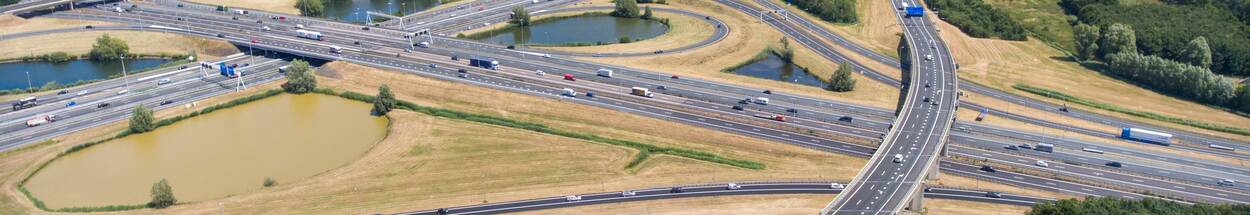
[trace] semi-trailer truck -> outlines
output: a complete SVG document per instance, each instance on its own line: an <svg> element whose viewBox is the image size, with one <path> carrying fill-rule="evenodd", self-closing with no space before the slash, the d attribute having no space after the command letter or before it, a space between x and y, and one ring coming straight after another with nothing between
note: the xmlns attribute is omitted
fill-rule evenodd
<svg viewBox="0 0 1250 215"><path fill-rule="evenodd" d="M323 40L322 35L320 32L304 30L300 29L302 30L296 30L297 35L300 37L315 40L321 41Z"/></svg>
<svg viewBox="0 0 1250 215"><path fill-rule="evenodd" d="M988 110L987 108L983 108L975 119L975 121L982 121L988 114Z"/></svg>
<svg viewBox="0 0 1250 215"><path fill-rule="evenodd" d="M1054 148L1053 144L1045 143L1038 143L1034 149L1034 150L1038 151L1047 152L1053 152Z"/></svg>
<svg viewBox="0 0 1250 215"><path fill-rule="evenodd" d="M15 111L19 110L36 106L38 104L37 97L28 97L22 99L17 102L13 103L12 108Z"/></svg>
<svg viewBox="0 0 1250 215"><path fill-rule="evenodd" d="M632 87L631 90L631 94L634 95L652 98L654 97L653 93L648 90L650 89L639 87Z"/></svg>
<svg viewBox="0 0 1250 215"><path fill-rule="evenodd" d="M601 68L597 70L598 77L599 76L611 78L613 75L613 70L604 68Z"/></svg>
<svg viewBox="0 0 1250 215"><path fill-rule="evenodd" d="M924 11L923 7L915 6L905 7L906 16L909 17L923 17L923 11Z"/></svg>
<svg viewBox="0 0 1250 215"><path fill-rule="evenodd" d="M33 127L49 123L55 121L55 115L46 115L48 116L44 116L30 120L27 121L26 124L29 127Z"/></svg>
<svg viewBox="0 0 1250 215"><path fill-rule="evenodd" d="M760 118L769 119L782 122L785 122L786 120L785 116L781 115L773 114L756 114L755 116Z"/></svg>
<svg viewBox="0 0 1250 215"><path fill-rule="evenodd" d="M469 63L470 66L479 67L493 70L497 70L498 66L499 66L499 62L492 59L486 58L475 57L471 57Z"/></svg>
<svg viewBox="0 0 1250 215"><path fill-rule="evenodd" d="M1160 144L1166 146L1170 145L1170 140L1173 135L1165 133L1153 131L1146 130L1137 128L1123 128L1121 133L1120 138L1131 140L1135 140L1150 143Z"/></svg>

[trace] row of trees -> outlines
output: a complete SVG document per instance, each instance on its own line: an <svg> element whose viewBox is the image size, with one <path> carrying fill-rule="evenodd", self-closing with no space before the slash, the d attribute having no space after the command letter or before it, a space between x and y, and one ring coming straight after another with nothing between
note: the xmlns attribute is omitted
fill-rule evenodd
<svg viewBox="0 0 1250 215"><path fill-rule="evenodd" d="M302 16L323 17L325 12L325 3L321 0L298 0L296 3L296 7L299 11Z"/></svg>
<svg viewBox="0 0 1250 215"><path fill-rule="evenodd" d="M1229 12L1216 7L1201 5L1182 5L1148 4L1126 5L1097 3L1099 4L1074 5L1070 7L1079 7L1078 17L1080 22L1101 27L1105 29L1116 22L1135 27L1135 49L1146 55L1153 55L1168 59L1186 62L1193 62L1197 65L1207 64L1201 56L1195 56L1194 43L1205 43L1211 54L1209 66L1204 66L1219 74L1243 76L1250 76L1250 28Z"/></svg>
<svg viewBox="0 0 1250 215"><path fill-rule="evenodd" d="M1242 204L1226 204L1216 205L1200 203L1190 205L1154 198L1144 198L1140 200L1131 200L1112 197L1090 197L1083 200L1073 199L1066 199L1053 202L1042 203L1033 205L1027 215L1116 215L1139 214L1182 215L1214 214L1233 215L1250 215L1250 205Z"/></svg>
<svg viewBox="0 0 1250 215"><path fill-rule="evenodd" d="M854 23L858 22L858 18L856 8L856 0L788 0L787 2L791 3L803 10L829 22L842 23Z"/></svg>
<svg viewBox="0 0 1250 215"><path fill-rule="evenodd" d="M1009 17L1006 13L987 4L980 0L926 0L929 7L936 11L941 11L938 14L942 19L956 26L965 33L973 37L982 38L999 38L1007 40L1023 41L1027 39L1027 32L1021 25Z"/></svg>

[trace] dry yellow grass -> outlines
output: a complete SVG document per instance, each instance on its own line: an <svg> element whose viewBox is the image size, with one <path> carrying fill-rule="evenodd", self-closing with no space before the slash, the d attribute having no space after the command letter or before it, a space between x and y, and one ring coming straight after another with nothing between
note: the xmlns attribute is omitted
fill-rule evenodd
<svg viewBox="0 0 1250 215"><path fill-rule="evenodd" d="M996 204L957 200L937 199L926 199L924 204L925 214L932 215L967 215L971 214L980 215L1015 215L1027 213L1032 207L1022 206Z"/></svg>
<svg viewBox="0 0 1250 215"><path fill-rule="evenodd" d="M788 6L784 1L776 0L771 0L774 4L783 6L793 15L801 16L839 35L848 40L875 52L898 58L897 48L901 39L898 35L902 33L901 28L895 15L896 11L889 1L857 1L856 9L858 13L859 22L852 24L834 24L820 19L793 6ZM851 54L854 52L841 52Z"/></svg>
<svg viewBox="0 0 1250 215"><path fill-rule="evenodd" d="M203 58L209 59L223 56L239 52L236 47L224 42L170 33L125 31L85 31L79 32L50 34L45 36L29 37L0 41L0 47L6 47L0 50L0 59L11 59L25 56L38 55L61 51L74 55L81 55L89 52L96 39L105 34L122 39L128 43L131 53L146 54L184 54L190 51L194 51Z"/></svg>
<svg viewBox="0 0 1250 215"><path fill-rule="evenodd" d="M1075 198L1080 197L1074 195L1049 191L1029 189L986 181L967 177L948 174L943 174L934 180L929 180L929 185L939 186L962 189L977 190L993 191L1037 197L1044 197L1060 199Z"/></svg>
<svg viewBox="0 0 1250 215"><path fill-rule="evenodd" d="M745 215L768 214L810 214L820 211L837 195L799 194L787 194L785 195L735 196L703 197L666 200L643 201L586 206L515 213L513 214L567 214L571 215L620 214L665 214L670 215L693 214L740 214Z"/></svg>
<svg viewBox="0 0 1250 215"><path fill-rule="evenodd" d="M777 46L782 37L781 33L752 17L715 2L696 0L673 0L666 6L713 16L721 20L730 30L726 38L715 44L689 51L655 56L616 58L581 58L585 60L669 73L750 87L770 89L774 91L798 94L806 96L842 101L883 108L894 108L898 95L898 89L874 82L857 73L852 74L859 81L855 92L835 93L818 88L721 72L723 68L749 60L761 51L770 46ZM811 51L791 41L792 46L796 48L796 64L809 68L817 77L828 78L838 66L828 61ZM607 4L606 0L593 1L594 4Z"/></svg>
<svg viewBox="0 0 1250 215"><path fill-rule="evenodd" d="M1084 68L1076 63L1068 61L1062 53L1048 46L1036 39L1022 42L972 38L961 32L954 26L931 17L930 19L936 21L943 39L947 41L956 61L960 65L959 76L963 79L1019 95L1056 103L1063 102L1042 98L1010 87L1016 84L1023 84L1056 90L1075 96L1105 103L1115 104L1128 108L1237 127L1250 128L1250 119L1195 103L1160 94L1098 73ZM1085 107L1077 106L1077 108L1094 112L1148 123L1244 140L1250 138L1136 117Z"/></svg>
<svg viewBox="0 0 1250 215"><path fill-rule="evenodd" d="M67 19L41 18L36 18L26 19L12 15L0 15L0 35L5 35L26 32L54 29L77 27L81 28L87 25L94 25L96 26L109 25L110 23L94 21Z"/></svg>
<svg viewBox="0 0 1250 215"><path fill-rule="evenodd" d="M193 2L211 5L223 5L232 8L246 8L265 11L292 14L299 14L299 10L295 7L296 3L296 0L265 0L261 1L255 0L187 0Z"/></svg>

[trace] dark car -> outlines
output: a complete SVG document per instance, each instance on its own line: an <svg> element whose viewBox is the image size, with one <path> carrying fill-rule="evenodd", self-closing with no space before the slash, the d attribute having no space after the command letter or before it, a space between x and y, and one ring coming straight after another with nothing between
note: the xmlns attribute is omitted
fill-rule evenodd
<svg viewBox="0 0 1250 215"><path fill-rule="evenodd" d="M232 17L232 20L239 20L238 17Z"/></svg>
<svg viewBox="0 0 1250 215"><path fill-rule="evenodd" d="M766 94L772 94L771 90L764 90L763 93Z"/></svg>
<svg viewBox="0 0 1250 215"><path fill-rule="evenodd" d="M742 104L749 104L750 102L749 100L743 99L745 100L741 100L737 103Z"/></svg>
<svg viewBox="0 0 1250 215"><path fill-rule="evenodd" d="M356 45L360 45L360 41L354 41L353 44Z"/></svg>
<svg viewBox="0 0 1250 215"><path fill-rule="evenodd" d="M798 113L798 110L796 109L791 108L786 110L786 111L790 113Z"/></svg>
<svg viewBox="0 0 1250 215"><path fill-rule="evenodd" d="M661 54L665 52L662 50L657 50L652 53L657 54Z"/></svg>
<svg viewBox="0 0 1250 215"><path fill-rule="evenodd" d="M370 27L366 26L361 28L363 29L362 30L368 31L369 29L370 31Z"/></svg>
<svg viewBox="0 0 1250 215"><path fill-rule="evenodd" d="M838 119L838 121L847 122L849 122L848 123L853 121L853 117L849 116L843 116Z"/></svg>
<svg viewBox="0 0 1250 215"><path fill-rule="evenodd" d="M984 195L987 197L994 198L1003 198L1003 195L1001 193L997 192L988 192Z"/></svg>
<svg viewBox="0 0 1250 215"><path fill-rule="evenodd" d="M515 45L509 45L505 47L508 49L514 49L516 48Z"/></svg>
<svg viewBox="0 0 1250 215"><path fill-rule="evenodd" d="M1122 164L1119 162L1112 161L1105 164L1107 166L1119 168L1122 167Z"/></svg>
<svg viewBox="0 0 1250 215"><path fill-rule="evenodd" d="M435 214L440 215L444 215L449 213L448 209L444 208L440 208L435 211Z"/></svg>
<svg viewBox="0 0 1250 215"><path fill-rule="evenodd" d="M451 57L451 60L456 61L460 60L459 59L459 57L454 55Z"/></svg>
<svg viewBox="0 0 1250 215"><path fill-rule="evenodd" d="M220 34L215 35L220 38L224 38L224 35Z"/></svg>
<svg viewBox="0 0 1250 215"><path fill-rule="evenodd" d="M261 24L263 24L263 21L261 20L257 20L256 23Z"/></svg>
<svg viewBox="0 0 1250 215"><path fill-rule="evenodd" d="M1005 149L1012 150L1020 150L1018 149L1020 148L1015 145L1008 145L1004 146Z"/></svg>
<svg viewBox="0 0 1250 215"><path fill-rule="evenodd" d="M68 93L68 91L66 90L62 90L58 92L57 95L63 95Z"/></svg>
<svg viewBox="0 0 1250 215"><path fill-rule="evenodd" d="M97 108L103 108L108 107L111 105L108 103L101 103L97 105Z"/></svg>
<svg viewBox="0 0 1250 215"><path fill-rule="evenodd" d="M595 94L593 92L589 92L589 91L584 94L588 97L595 97Z"/></svg>
<svg viewBox="0 0 1250 215"><path fill-rule="evenodd" d="M83 27L86 29L91 29L95 28L91 25L87 25Z"/></svg>
<svg viewBox="0 0 1250 215"><path fill-rule="evenodd" d="M675 75L673 75L669 78L674 79L679 79L679 76Z"/></svg>
<svg viewBox="0 0 1250 215"><path fill-rule="evenodd" d="M1023 144L1019 145L1019 148L1028 149L1033 149L1034 147L1032 145L1028 144Z"/></svg>
<svg viewBox="0 0 1250 215"><path fill-rule="evenodd" d="M991 173L996 172L996 168L995 170L992 166L986 165L982 165L980 169L981 170L986 172L990 172Z"/></svg>
<svg viewBox="0 0 1250 215"><path fill-rule="evenodd" d="M744 110L744 108L743 107L738 105L736 105L732 106L732 109L735 110Z"/></svg>
<svg viewBox="0 0 1250 215"><path fill-rule="evenodd" d="M665 86L658 86L657 89L662 90L666 90L669 89Z"/></svg>
<svg viewBox="0 0 1250 215"><path fill-rule="evenodd" d="M923 100L923 102L931 102L931 98L927 97L926 96Z"/></svg>
<svg viewBox="0 0 1250 215"><path fill-rule="evenodd" d="M684 192L684 188L680 187L674 187L670 189L670 193L682 193Z"/></svg>
<svg viewBox="0 0 1250 215"><path fill-rule="evenodd" d="M164 105L168 105L173 103L173 101L171 100L165 100L161 102L158 104L162 106Z"/></svg>

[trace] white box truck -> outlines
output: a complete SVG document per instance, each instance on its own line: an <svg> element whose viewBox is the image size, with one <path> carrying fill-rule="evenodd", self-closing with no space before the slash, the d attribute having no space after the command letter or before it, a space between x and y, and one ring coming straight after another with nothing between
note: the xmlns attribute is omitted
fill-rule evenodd
<svg viewBox="0 0 1250 215"><path fill-rule="evenodd" d="M29 127L33 127L49 123L55 121L55 115L49 115L45 116L30 120L27 121L26 124Z"/></svg>
<svg viewBox="0 0 1250 215"><path fill-rule="evenodd" d="M639 87L632 87L631 90L631 94L634 95L652 98L654 97L653 93L648 90L650 89Z"/></svg>
<svg viewBox="0 0 1250 215"><path fill-rule="evenodd" d="M600 68L597 72L598 76L607 77L611 78L613 74L613 70L608 69L604 68Z"/></svg>
<svg viewBox="0 0 1250 215"><path fill-rule="evenodd" d="M1160 144L1166 146L1170 145L1170 140L1173 135L1165 133L1153 131L1146 130L1137 128L1123 128L1120 137L1124 139L1134 140L1151 143Z"/></svg>
<svg viewBox="0 0 1250 215"><path fill-rule="evenodd" d="M753 100L753 102L757 104L764 105L768 105L770 100L768 99L770 98L761 97L759 97Z"/></svg>

